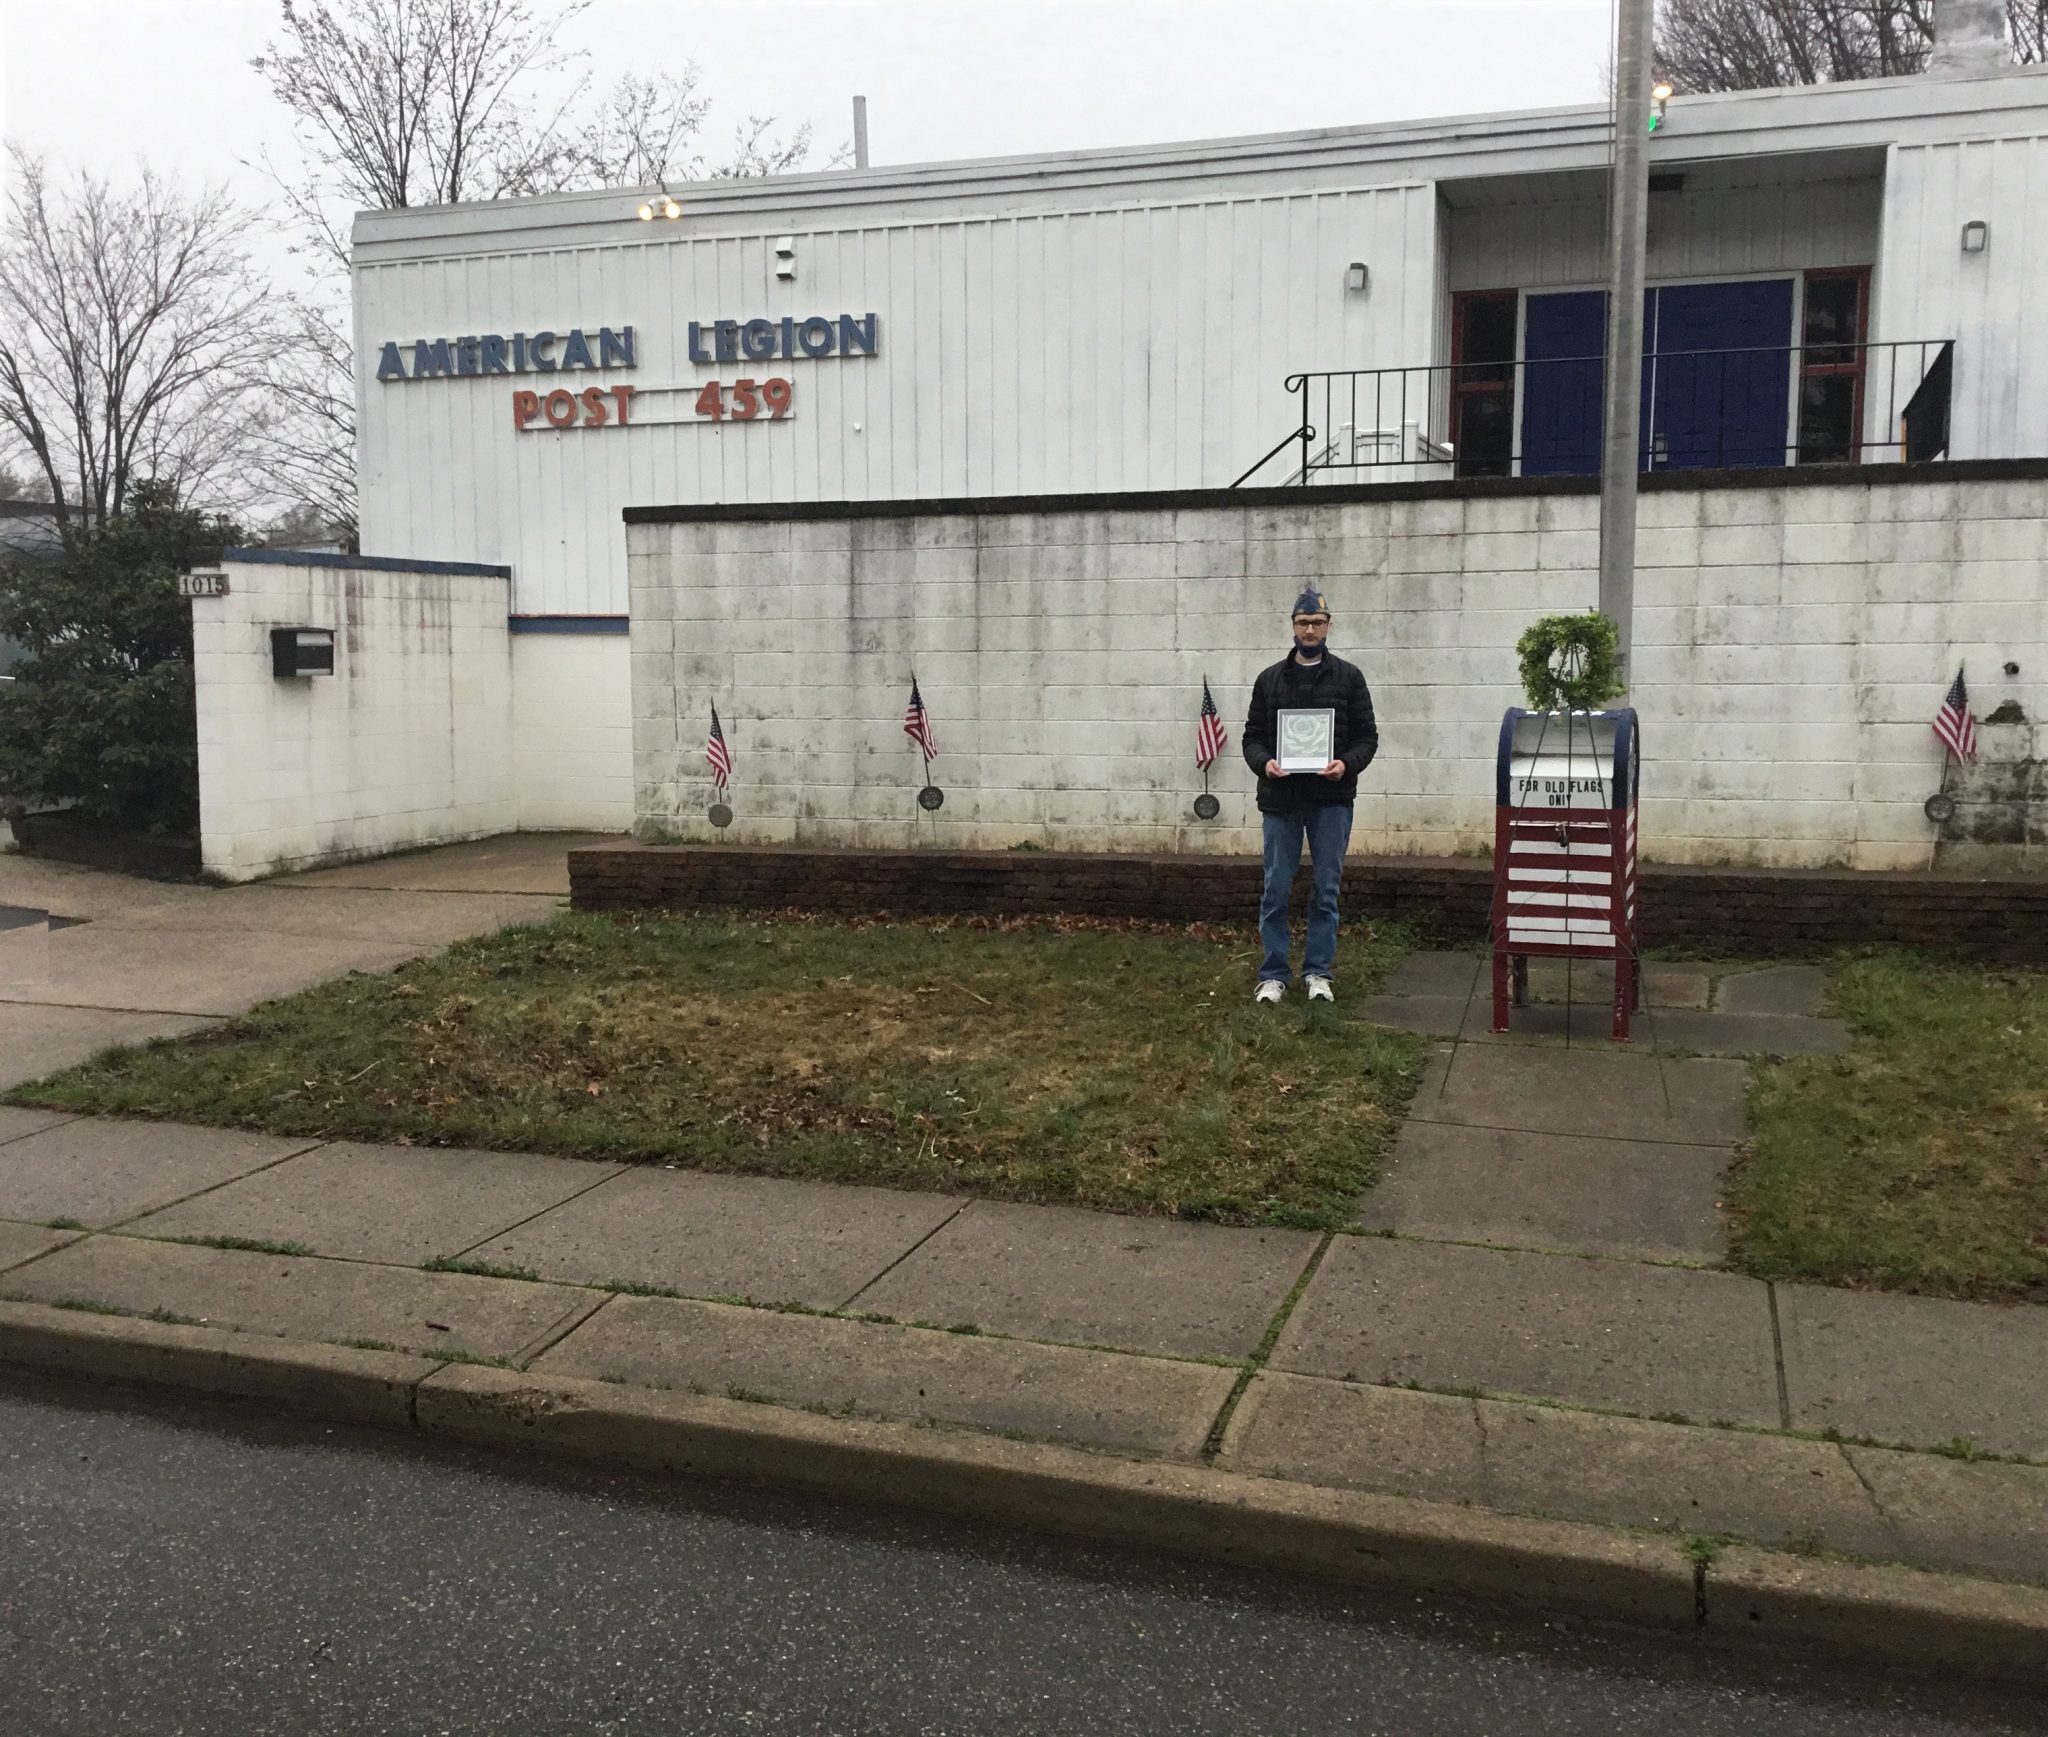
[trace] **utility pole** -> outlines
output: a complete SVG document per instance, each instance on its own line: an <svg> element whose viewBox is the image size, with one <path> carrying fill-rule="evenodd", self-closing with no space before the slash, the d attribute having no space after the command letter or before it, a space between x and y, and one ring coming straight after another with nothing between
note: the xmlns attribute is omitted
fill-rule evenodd
<svg viewBox="0 0 2048 1737"><path fill-rule="evenodd" d="M866 99L864 95L855 95L853 99L853 123L854 165L856 169L866 169L869 165L869 159Z"/></svg>
<svg viewBox="0 0 2048 1737"><path fill-rule="evenodd" d="M1631 682L1647 216L1647 146L1651 100L1650 59L1654 0L1616 0L1618 15L1612 175L1609 194L1610 236L1598 592L1599 609L1617 623L1623 681Z"/></svg>

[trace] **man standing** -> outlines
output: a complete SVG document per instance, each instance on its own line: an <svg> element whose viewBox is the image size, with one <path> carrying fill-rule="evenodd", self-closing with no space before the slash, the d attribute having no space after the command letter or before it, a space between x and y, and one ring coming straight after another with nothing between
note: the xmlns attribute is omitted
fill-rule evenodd
<svg viewBox="0 0 2048 1737"><path fill-rule="evenodd" d="M1261 1003L1279 1002L1290 979L1288 904L1306 837L1313 873L1302 975L1310 1001L1331 1001L1342 863L1349 839L1358 777L1375 756L1378 738L1371 697L1360 669L1325 649L1331 618L1324 596L1311 588L1293 604L1294 646L1289 656L1256 678L1241 742L1246 761L1259 776L1257 802L1263 818L1264 878L1259 920L1263 954L1254 998ZM1334 711L1333 759L1319 772L1284 773L1276 757L1278 711L1299 708Z"/></svg>

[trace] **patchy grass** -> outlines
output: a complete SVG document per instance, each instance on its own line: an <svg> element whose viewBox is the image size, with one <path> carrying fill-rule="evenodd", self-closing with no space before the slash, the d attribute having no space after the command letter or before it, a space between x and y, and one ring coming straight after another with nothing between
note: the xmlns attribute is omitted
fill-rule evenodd
<svg viewBox="0 0 2048 1737"><path fill-rule="evenodd" d="M423 1263L422 1270L441 1273L455 1273L474 1276L535 1282L540 1278L537 1272L525 1266L495 1263L452 1256L437 1256Z"/></svg>
<svg viewBox="0 0 2048 1737"><path fill-rule="evenodd" d="M1832 999L1855 1038L1847 1056L1787 1060L1758 1068L1751 1087L1752 1142L1731 1183L1728 1202L1733 1247L1748 1269L1763 1276L1904 1289L1948 1296L2048 1300L2048 973L1964 967L1901 951L1836 959Z"/></svg>
<svg viewBox="0 0 2048 1737"><path fill-rule="evenodd" d="M252 1252L295 1257L311 1256L313 1252L309 1246L297 1241L280 1241L228 1235L178 1235L163 1239L176 1243L229 1251Z"/></svg>
<svg viewBox="0 0 2048 1737"><path fill-rule="evenodd" d="M1070 922L893 924L729 917L627 918L572 915L463 944L390 975L355 975L265 1007L196 1039L125 1050L13 1093L14 1100L95 1113L169 1117L277 1132L677 1161L694 1167L926 1188L1235 1222L1342 1228L1376 1167L1421 1070L1421 1040L1360 1025L1342 1006L1250 1005L1256 958L1249 934ZM1344 942L1344 997L1361 1000L1408 947L1404 934L1353 929Z"/></svg>

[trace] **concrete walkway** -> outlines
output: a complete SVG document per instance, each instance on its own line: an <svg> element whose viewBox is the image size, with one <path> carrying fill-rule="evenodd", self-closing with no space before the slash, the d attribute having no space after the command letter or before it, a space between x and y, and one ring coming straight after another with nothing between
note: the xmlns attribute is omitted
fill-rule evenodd
<svg viewBox="0 0 2048 1737"><path fill-rule="evenodd" d="M268 1000L355 970L385 970L463 938L551 914L567 896L566 850L593 840L584 835L524 834L228 889L160 883L0 853L0 1089L84 1060L107 1046L192 1033Z"/></svg>
<svg viewBox="0 0 2048 1737"><path fill-rule="evenodd" d="M305 1341L389 1348L432 1358L1007 1435L1319 1485L1815 1549L2048 1583L2048 1466L1931 1453L1967 1436L1977 1450L2048 1463L2048 1312L1779 1285L1691 1266L1424 1238L1222 1228L939 1196L531 1156L326 1143L0 1109L0 1296ZM1893 1447L1802 1438L1827 1427ZM1396 1184L1431 1158L1405 1151Z"/></svg>

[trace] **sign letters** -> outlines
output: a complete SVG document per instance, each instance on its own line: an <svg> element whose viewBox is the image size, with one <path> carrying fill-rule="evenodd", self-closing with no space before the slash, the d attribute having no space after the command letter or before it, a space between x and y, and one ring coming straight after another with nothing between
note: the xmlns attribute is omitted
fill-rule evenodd
<svg viewBox="0 0 2048 1737"><path fill-rule="evenodd" d="M470 335L383 343L376 374L381 382L534 373L545 374L638 366L633 326L584 331Z"/></svg>

